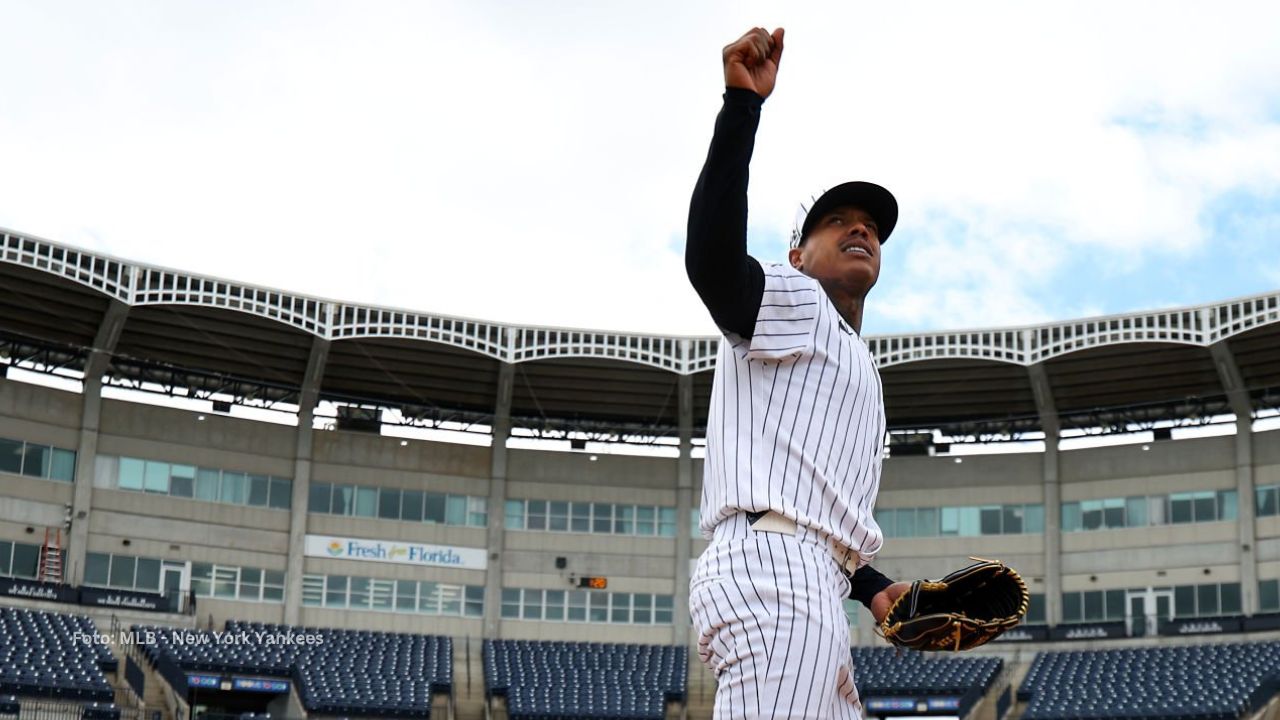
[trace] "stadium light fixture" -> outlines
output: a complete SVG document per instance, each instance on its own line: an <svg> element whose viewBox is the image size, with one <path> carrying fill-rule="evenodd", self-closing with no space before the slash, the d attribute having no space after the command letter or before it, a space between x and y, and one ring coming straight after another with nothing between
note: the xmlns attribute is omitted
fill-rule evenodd
<svg viewBox="0 0 1280 720"><path fill-rule="evenodd" d="M403 438L400 442L400 447L405 447L409 444L408 440L403 440Z"/></svg>
<svg viewBox="0 0 1280 720"><path fill-rule="evenodd" d="M196 417L198 421L204 421L206 420L206 416L204 414L200 414Z"/></svg>

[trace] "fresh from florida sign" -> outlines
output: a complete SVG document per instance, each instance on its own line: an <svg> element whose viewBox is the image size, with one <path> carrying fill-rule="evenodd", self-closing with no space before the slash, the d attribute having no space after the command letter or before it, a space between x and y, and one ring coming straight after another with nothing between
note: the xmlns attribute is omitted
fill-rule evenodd
<svg viewBox="0 0 1280 720"><path fill-rule="evenodd" d="M487 551L483 549L421 544L395 541L387 541L319 535L307 535L305 541L305 556L320 557L367 562L376 562L483 570L487 568Z"/></svg>

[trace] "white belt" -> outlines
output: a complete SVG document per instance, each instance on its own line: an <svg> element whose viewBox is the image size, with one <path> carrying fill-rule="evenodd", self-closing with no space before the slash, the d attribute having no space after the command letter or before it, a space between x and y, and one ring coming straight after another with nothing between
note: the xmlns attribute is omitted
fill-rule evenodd
<svg viewBox="0 0 1280 720"><path fill-rule="evenodd" d="M754 523L750 523L751 529L757 532L770 532L795 536L800 528L795 521L774 511L767 511L764 515L759 517ZM851 575L858 569L859 555L855 552L844 547L838 543L832 538L828 537L828 545L833 558L846 574Z"/></svg>

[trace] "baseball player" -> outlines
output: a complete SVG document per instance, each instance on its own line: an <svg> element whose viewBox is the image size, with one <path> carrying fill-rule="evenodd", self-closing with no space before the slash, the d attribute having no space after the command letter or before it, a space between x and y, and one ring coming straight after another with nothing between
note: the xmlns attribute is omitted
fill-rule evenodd
<svg viewBox="0 0 1280 720"><path fill-rule="evenodd" d="M844 598L859 599L879 621L910 583L894 583L869 566L882 544L882 533L871 516L879 485L885 422L879 373L860 334L864 299L879 277L881 248L897 222L897 202L885 188L865 182L844 183L802 204L786 264L761 264L746 253L748 167L763 102L772 93L783 48L783 30L753 29L722 50L726 89L706 162L692 196L685 263L691 282L723 333L710 403L700 528L711 543L699 560L690 588L691 614L699 636L699 656L718 677L715 718L861 718L862 710L855 687Z"/></svg>

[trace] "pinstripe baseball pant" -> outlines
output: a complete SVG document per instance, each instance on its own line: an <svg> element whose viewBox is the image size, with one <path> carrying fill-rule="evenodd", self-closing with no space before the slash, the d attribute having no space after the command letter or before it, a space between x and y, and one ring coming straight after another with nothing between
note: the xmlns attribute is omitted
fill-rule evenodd
<svg viewBox="0 0 1280 720"><path fill-rule="evenodd" d="M690 588L691 617L699 636L700 659L717 676L714 719L761 718L860 720L863 712L854 683L848 624L842 603L850 586L831 554L826 536L802 526L794 536L753 530L742 512L726 519L716 526L714 539L700 558Z"/></svg>

